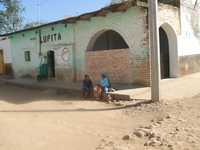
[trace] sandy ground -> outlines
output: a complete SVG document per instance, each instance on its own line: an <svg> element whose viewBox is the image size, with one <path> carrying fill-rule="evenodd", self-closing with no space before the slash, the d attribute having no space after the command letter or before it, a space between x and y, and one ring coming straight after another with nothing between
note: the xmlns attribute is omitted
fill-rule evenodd
<svg viewBox="0 0 200 150"><path fill-rule="evenodd" d="M137 110L133 109L124 110L127 116L129 116L136 122L141 120L134 119L135 115L139 115L142 113L147 112L153 116L155 112L160 115L155 115L151 122L145 123L124 135L121 140L114 140L111 138L105 138L101 143L98 148L98 150L158 150L200 150L200 111L199 113L200 107L200 95L189 99L175 100L173 101L147 105L143 105L142 107L137 108ZM146 118L146 116L142 114L142 120Z"/></svg>
<svg viewBox="0 0 200 150"><path fill-rule="evenodd" d="M151 150L160 150L164 149L168 150L200 150L200 96L196 96L192 98L184 99L176 99L155 104L143 105L139 107L132 107L124 109L115 109L118 107L113 104L107 104L91 100L85 100L67 95L58 95L54 92L50 90L42 91L26 89L2 84L0 86L0 150L67 150Z"/></svg>
<svg viewBox="0 0 200 150"><path fill-rule="evenodd" d="M161 80L160 85L161 99L166 101L166 100L168 101L176 99L187 99L192 97L197 94L199 94L200 88L200 73L197 73L193 74L185 76L178 78L173 78ZM151 97L151 88L145 87L147 88L128 89L118 91L114 92L117 93L128 95L133 99L150 99Z"/></svg>

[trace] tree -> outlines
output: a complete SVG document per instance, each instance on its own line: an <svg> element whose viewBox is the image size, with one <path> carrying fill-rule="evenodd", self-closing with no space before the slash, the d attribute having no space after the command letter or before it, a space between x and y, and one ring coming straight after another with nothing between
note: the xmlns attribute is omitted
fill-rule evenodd
<svg viewBox="0 0 200 150"><path fill-rule="evenodd" d="M21 1L17 0L0 0L0 34L2 34L16 31L21 29L22 27L22 22L23 20L22 13L24 10L24 9L21 4Z"/></svg>
<svg viewBox="0 0 200 150"><path fill-rule="evenodd" d="M129 0L111 0L111 5L124 2Z"/></svg>
<svg viewBox="0 0 200 150"><path fill-rule="evenodd" d="M26 24L25 24L23 28L25 29L39 26L45 23L41 22L31 22Z"/></svg>

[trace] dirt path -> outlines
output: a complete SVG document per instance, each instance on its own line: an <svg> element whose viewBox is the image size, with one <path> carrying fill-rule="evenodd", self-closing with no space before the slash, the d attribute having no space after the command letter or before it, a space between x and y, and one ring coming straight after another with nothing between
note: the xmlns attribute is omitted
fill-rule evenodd
<svg viewBox="0 0 200 150"><path fill-rule="evenodd" d="M87 101L77 98L72 98L66 95L57 95L52 91L42 91L32 90L4 85L0 85L0 150L42 150L46 149L51 150L64 150L68 149L73 150L94 150L98 146L102 139L108 136L120 139L124 134L133 130L133 128L148 122L152 119L153 115L145 112L139 116L136 115L134 118L124 115L124 110L102 111L102 109L111 108L117 108L111 104L106 104L94 101ZM91 111L84 111L84 109L94 109ZM146 116L143 120L141 116ZM135 120L141 120L136 122Z"/></svg>
<svg viewBox="0 0 200 150"><path fill-rule="evenodd" d="M1 84L0 89L0 150L56 150L67 150L65 149L74 150L142 150L146 149L148 150L155 149L159 150L163 149L194 150L199 150L200 140L200 111L200 99L198 96L194 98L190 99L167 101L157 104L144 105L140 107L134 108L107 111L106 108L117 108L112 104L106 104L90 100L89 102L79 98L72 97L65 95L57 95L52 91L42 91L25 89ZM140 131L145 129L145 133L138 137L138 133L135 136L134 132ZM123 140L123 136L127 139L126 134L128 136L128 140ZM153 144L151 140L155 140ZM151 133L153 137L150 137Z"/></svg>

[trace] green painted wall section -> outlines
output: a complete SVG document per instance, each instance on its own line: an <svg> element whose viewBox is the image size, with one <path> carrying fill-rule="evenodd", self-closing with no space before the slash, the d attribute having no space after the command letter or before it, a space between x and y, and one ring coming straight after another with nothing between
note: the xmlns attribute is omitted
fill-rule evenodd
<svg viewBox="0 0 200 150"><path fill-rule="evenodd" d="M30 31L25 33L13 35L10 39L11 39L11 49L14 72L15 76L17 77L27 75L31 75L33 71L37 68L39 63L39 59L38 55L39 51L38 46L39 48L38 40L39 40L37 36L34 31ZM31 53L31 60L30 62L26 62L24 56L24 52L26 51L30 51ZM30 39L33 38L32 40Z"/></svg>
<svg viewBox="0 0 200 150"><path fill-rule="evenodd" d="M42 55L39 55L40 51L39 32L39 30L28 31L26 32L16 34L11 37L10 36L11 42L11 48L13 60L13 64L14 72L16 77L20 77L25 75L29 75L34 76L40 65L40 64L44 62L44 57L47 56L47 52L51 50L55 51L56 67L57 68L63 68L66 66L69 68L73 68L72 52L73 44L73 26L70 24L67 25L63 24L56 24L58 25L47 26L49 27L44 27L40 29L41 33L41 38L42 40L44 36L47 37L52 35L57 34L56 41L53 37L53 41L50 37L49 41L41 44L41 49ZM31 60L30 62L26 62L24 56L24 52L26 51L30 51L31 53ZM62 35L61 36L61 40L59 39L58 41L58 34ZM68 55L66 56L62 57L64 56L62 55ZM65 60L68 62L63 62Z"/></svg>

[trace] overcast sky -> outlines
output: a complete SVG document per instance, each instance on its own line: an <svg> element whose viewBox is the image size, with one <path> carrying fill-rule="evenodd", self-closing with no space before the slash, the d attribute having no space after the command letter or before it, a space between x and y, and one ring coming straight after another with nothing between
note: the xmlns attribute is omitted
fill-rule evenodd
<svg viewBox="0 0 200 150"><path fill-rule="evenodd" d="M110 2L110 0L22 0L22 2L25 8L24 17L25 23L36 21L49 22L65 18L65 17L74 16L79 14L96 10L109 4Z"/></svg>

